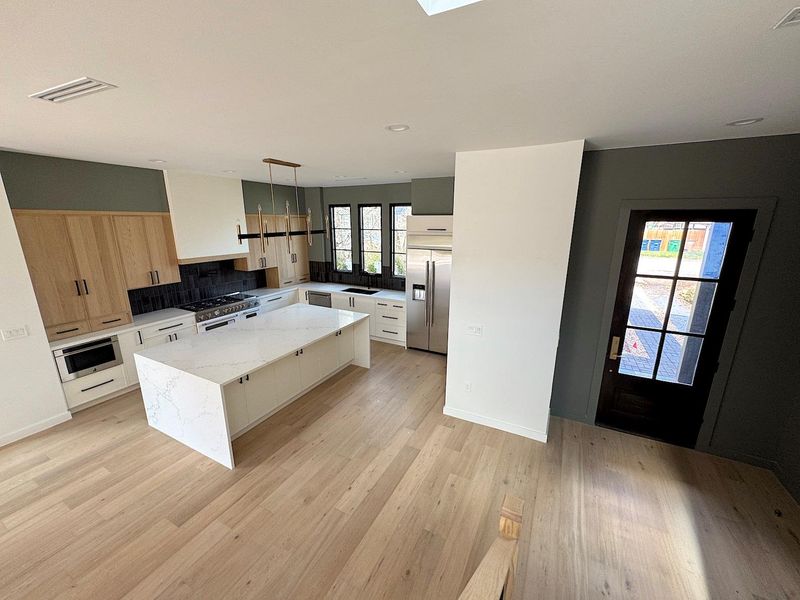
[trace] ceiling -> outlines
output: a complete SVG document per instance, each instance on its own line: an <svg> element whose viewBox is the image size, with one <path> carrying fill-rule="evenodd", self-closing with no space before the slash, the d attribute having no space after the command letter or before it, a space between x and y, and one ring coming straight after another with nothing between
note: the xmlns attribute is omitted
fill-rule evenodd
<svg viewBox="0 0 800 600"><path fill-rule="evenodd" d="M428 18L416 0L169 0L5 0L0 17L0 148L153 168L181 168L247 179L266 180L265 156L304 163L299 173L301 186L382 183L453 174L455 151L518 146L586 138L589 148L611 148L800 132L800 26L771 29L798 0L673 0L666 2L567 0L486 0ZM119 88L58 104L27 98L31 93L84 76L115 84ZM759 124L737 128L724 123L749 117L765 117ZM411 130L396 134L384 128L391 123L407 123ZM276 180L283 183L290 173L281 168ZM166 165L154 165L149 159L166 159Z"/></svg>

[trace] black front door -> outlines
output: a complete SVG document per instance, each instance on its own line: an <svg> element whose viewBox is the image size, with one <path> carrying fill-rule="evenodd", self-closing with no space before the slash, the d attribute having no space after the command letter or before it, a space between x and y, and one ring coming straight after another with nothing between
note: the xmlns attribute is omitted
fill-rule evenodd
<svg viewBox="0 0 800 600"><path fill-rule="evenodd" d="M597 424L648 436L692 448L697 439L730 313L733 307L741 269L753 229L755 210L662 211L633 211L630 218L606 358L597 416Z"/></svg>

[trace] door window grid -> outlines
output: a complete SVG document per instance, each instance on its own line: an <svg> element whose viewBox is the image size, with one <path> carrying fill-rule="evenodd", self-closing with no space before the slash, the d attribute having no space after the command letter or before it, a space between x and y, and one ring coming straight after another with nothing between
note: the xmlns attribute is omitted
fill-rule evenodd
<svg viewBox="0 0 800 600"><path fill-rule="evenodd" d="M339 272L352 272L352 240L351 209L349 205L331 205L329 208L330 211L329 220L330 218L332 254L333 270Z"/></svg>
<svg viewBox="0 0 800 600"><path fill-rule="evenodd" d="M731 223L704 223L686 221L677 223L666 223L673 231L678 225L681 230L680 240L671 239L659 240L657 244L647 238L651 221L647 223L642 241L633 294L641 296L641 283L649 280L662 283L656 286L662 290L670 288L665 306L663 294L651 301L632 298L619 366L619 373L639 377L688 385L692 384L724 257L731 229ZM708 276L687 276L682 266L687 250L687 232L698 229L698 225L706 228L703 248L697 272ZM646 262L643 269L642 252L661 252L665 246L667 255L676 251L676 261L665 271ZM677 294L682 305L690 304L688 313L673 310ZM710 247L716 225L723 237L716 240L715 247ZM697 325L697 308L701 303L700 321ZM649 304L650 311L642 311L641 304ZM690 290L691 281L696 284L693 294ZM704 267L710 258L712 262L710 268ZM682 328L680 324L685 316L685 322Z"/></svg>
<svg viewBox="0 0 800 600"><path fill-rule="evenodd" d="M405 277L407 268L407 218L411 212L411 204L391 204L391 211L392 267L392 275L396 277Z"/></svg>
<svg viewBox="0 0 800 600"><path fill-rule="evenodd" d="M361 254L361 269L365 274L378 275L382 274L382 207L379 203L372 205L359 205L359 223Z"/></svg>

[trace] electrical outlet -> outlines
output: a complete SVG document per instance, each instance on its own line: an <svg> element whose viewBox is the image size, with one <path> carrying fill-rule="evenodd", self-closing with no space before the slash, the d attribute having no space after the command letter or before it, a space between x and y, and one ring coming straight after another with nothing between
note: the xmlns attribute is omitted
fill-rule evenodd
<svg viewBox="0 0 800 600"><path fill-rule="evenodd" d="M465 382L464 386L465 390L465 392L469 393L472 389L471 382Z"/></svg>
<svg viewBox="0 0 800 600"><path fill-rule="evenodd" d="M1 333L3 341L9 341L15 339L27 337L28 333L25 326L13 327L15 328L2 329Z"/></svg>
<svg viewBox="0 0 800 600"><path fill-rule="evenodd" d="M467 331L466 331L468 335L481 336L482 336L483 332L483 328L482 325L468 325L467 327Z"/></svg>

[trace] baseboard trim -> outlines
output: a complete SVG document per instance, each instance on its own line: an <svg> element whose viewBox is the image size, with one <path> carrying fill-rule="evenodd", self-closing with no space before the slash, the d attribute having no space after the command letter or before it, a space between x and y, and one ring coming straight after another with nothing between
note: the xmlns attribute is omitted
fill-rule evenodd
<svg viewBox="0 0 800 600"><path fill-rule="evenodd" d="M69 411L64 412L53 416L23 428L4 435L0 437L0 447L4 446L45 430L66 421L70 420L73 417Z"/></svg>
<svg viewBox="0 0 800 600"><path fill-rule="evenodd" d="M502 420L484 416L479 414L464 410L445 406L443 410L444 414L452 417L482 425L538 441L543 443L547 443L547 433L508 422Z"/></svg>

